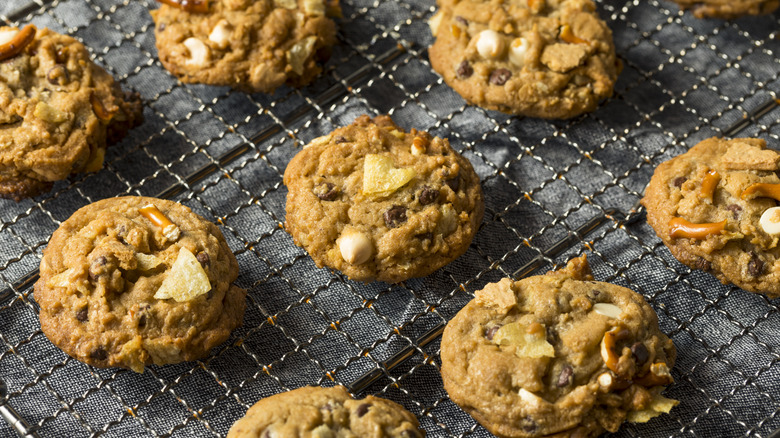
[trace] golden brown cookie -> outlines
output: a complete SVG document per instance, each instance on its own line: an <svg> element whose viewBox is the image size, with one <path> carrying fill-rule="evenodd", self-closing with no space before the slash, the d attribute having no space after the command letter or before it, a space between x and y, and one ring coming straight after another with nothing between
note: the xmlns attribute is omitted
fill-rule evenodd
<svg viewBox="0 0 780 438"><path fill-rule="evenodd" d="M74 358L96 367L122 367L141 372L147 364L163 365L201 358L227 339L231 331L242 323L245 306L245 291L231 284L238 276L237 262L218 228L182 205L171 201L144 197L123 197L102 200L79 209L55 231L41 261L40 278L35 285L35 298L40 307L41 328L52 343Z"/></svg>
<svg viewBox="0 0 780 438"><path fill-rule="evenodd" d="M451 148L448 141L414 129L407 133L387 116L379 116L372 120L367 116L361 116L351 125L314 140L294 157L285 170L284 182L288 189L286 208L286 228L297 244L307 250L317 265L338 269L351 279L361 281L379 280L393 283L429 274L450 262L466 251L483 218L484 204L479 179L468 160Z"/></svg>
<svg viewBox="0 0 780 438"><path fill-rule="evenodd" d="M161 63L183 82L230 86L252 92L270 93L283 84L298 87L308 84L321 72L320 62L326 61L336 40L336 25L329 17L340 16L339 0L222 0L179 2L175 0L168 0L157 10L150 12L155 22L156 43Z"/></svg>
<svg viewBox="0 0 780 438"><path fill-rule="evenodd" d="M555 119L570 118L595 109L599 101L610 96L621 67L615 53L611 31L598 16L592 0L438 0L439 11L431 21L431 28L436 40L429 53L432 66L456 92L469 102L487 108L513 114Z"/></svg>
<svg viewBox="0 0 780 438"><path fill-rule="evenodd" d="M261 400L251 407L245 416L233 425L228 434L228 438L281 438L285 437L342 438L421 438L426 435L419 427L417 419L403 407L392 401L372 396L357 400L352 398L342 386L329 388L313 387L305 387L272 396Z"/></svg>
<svg viewBox="0 0 780 438"><path fill-rule="evenodd" d="M673 0L684 10L690 9L695 17L700 18L712 18L733 19L745 15L761 15L771 13L780 6L780 0Z"/></svg>
<svg viewBox="0 0 780 438"><path fill-rule="evenodd" d="M777 205L780 198L780 153L766 148L766 141L759 139L742 138L730 140L711 138L701 142L685 153L659 165L655 171L641 203L646 207L648 222L676 258L692 268L708 271L724 283L732 283L745 290L763 293L771 297L780 297L780 209Z"/></svg>
<svg viewBox="0 0 780 438"><path fill-rule="evenodd" d="M0 54L0 197L20 200L50 189L53 181L62 180L75 173L99 171L102 167L106 145L121 139L129 129L142 122L142 109L139 96L135 94L124 94L111 76L92 62L86 48L73 38L46 29L36 30L33 25L22 28L0 27L0 47L14 47Z"/></svg>
<svg viewBox="0 0 780 438"><path fill-rule="evenodd" d="M441 344L442 375L445 388L451 399L498 437L594 437L605 431L615 432L624 421L643 422L668 411L678 403L659 395L665 386L674 382L669 372L675 361L676 351L671 340L659 330L656 314L640 295L628 289L608 283L594 281L584 256L570 261L565 269L516 281L506 279L487 285L446 325Z"/></svg>

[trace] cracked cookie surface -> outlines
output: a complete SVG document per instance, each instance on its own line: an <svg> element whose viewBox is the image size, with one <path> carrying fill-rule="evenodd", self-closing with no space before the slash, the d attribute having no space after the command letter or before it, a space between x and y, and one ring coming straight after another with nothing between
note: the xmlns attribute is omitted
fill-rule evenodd
<svg viewBox="0 0 780 438"><path fill-rule="evenodd" d="M732 283L745 290L763 293L771 297L780 297L780 220L778 202L780 198L780 153L766 148L766 142L761 139L740 138L731 140L711 138L699 143L687 152L659 165L654 173L642 202L647 209L647 221L677 259L692 268L706 270L725 283Z"/></svg>
<svg viewBox="0 0 780 438"><path fill-rule="evenodd" d="M35 300L40 306L41 328L51 342L74 358L96 367L121 367L140 372L149 364L162 365L197 359L206 356L210 349L225 341L232 330L241 324L245 306L245 291L231 284L238 276L237 262L218 228L182 205L171 201L142 197L123 197L99 201L79 209L55 231L44 253L40 268L40 278L35 285Z"/></svg>
<svg viewBox="0 0 780 438"><path fill-rule="evenodd" d="M771 13L780 6L780 0L673 0L684 10L691 10L694 16L698 18L705 18L710 17L714 18L731 19L746 15L762 15Z"/></svg>
<svg viewBox="0 0 780 438"><path fill-rule="evenodd" d="M336 25L330 17L341 15L337 0L213 0L205 3L207 7L205 12L188 11L164 4L157 10L151 11L155 24L156 44L162 64L183 82L230 86L251 92L270 93L283 84L298 87L311 83L322 70L320 63L326 61L336 40Z"/></svg>
<svg viewBox="0 0 780 438"><path fill-rule="evenodd" d="M594 281L586 260L583 256L570 261L565 269L516 281L506 279L487 285L446 326L441 343L442 377L449 397L490 431L500 437L594 437L605 431L615 432L625 420L643 422L672 408L677 402L659 394L673 380L669 372L675 361L676 352L672 341L659 330L656 314L640 295L628 289L608 283Z"/></svg>
<svg viewBox="0 0 780 438"><path fill-rule="evenodd" d="M264 438L301 437L310 438L332 437L355 438L359 437L374 438L390 437L409 438L421 438L426 434L418 428L419 424L415 416L395 402L372 396L357 400L352 398L342 386L329 388L313 387L304 387L262 399L250 408L246 415L232 426L228 434L228 438Z"/></svg>
<svg viewBox="0 0 780 438"><path fill-rule="evenodd" d="M314 140L294 157L285 170L284 182L288 189L286 208L286 228L297 244L307 250L318 267L327 266L341 271L351 279L361 281L377 280L392 283L427 275L452 261L466 251L483 217L484 205L480 182L469 161L452 149L448 141L414 129L407 133L387 116L370 117L362 115L351 125Z"/></svg>
<svg viewBox="0 0 780 438"><path fill-rule="evenodd" d="M436 40L428 52L432 66L456 92L469 102L486 108L514 114L553 119L570 118L595 109L599 101L610 96L621 67L615 53L611 31L595 12L595 6L591 0L438 0L439 11L431 20L431 28Z"/></svg>
<svg viewBox="0 0 780 438"><path fill-rule="evenodd" d="M45 29L35 31L0 26L0 44L9 43L24 32L34 31L33 39L14 56L3 58L0 64L0 196L17 200L36 195L50 189L53 181L62 180L75 173L101 170L107 143L113 143L122 138L128 130L142 122L142 107L138 94L125 94L111 76L92 62L86 48L73 38Z"/></svg>

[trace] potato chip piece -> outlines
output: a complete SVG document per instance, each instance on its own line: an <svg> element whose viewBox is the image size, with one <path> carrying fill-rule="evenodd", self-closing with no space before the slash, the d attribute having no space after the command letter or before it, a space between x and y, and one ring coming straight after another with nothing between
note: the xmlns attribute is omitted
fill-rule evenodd
<svg viewBox="0 0 780 438"><path fill-rule="evenodd" d="M304 64L312 52L317 39L317 36L310 36L296 43L287 53L287 59L293 71L299 75L303 75L304 71Z"/></svg>
<svg viewBox="0 0 780 438"><path fill-rule="evenodd" d="M208 292L211 287L207 274L193 253L183 246L180 250L176 260L164 279L162 284L153 297L157 299L168 299L172 298L178 302L185 302L193 299Z"/></svg>
<svg viewBox="0 0 780 438"><path fill-rule="evenodd" d="M137 262L138 269L145 271L151 270L155 268L161 264L162 260L157 257L153 255L141 253L136 253L135 255Z"/></svg>
<svg viewBox="0 0 780 438"><path fill-rule="evenodd" d="M519 357L528 358L555 357L555 352L554 347L547 341L544 332L540 333L528 333L528 325L517 322L504 325L498 329L493 338L493 342L500 345L516 346L515 354Z"/></svg>
<svg viewBox="0 0 780 438"><path fill-rule="evenodd" d="M416 174L415 170L411 168L405 168L399 169L395 168L392 158L386 156L374 154L367 154L364 163L363 188L363 194L388 195L402 187L414 178Z"/></svg>
<svg viewBox="0 0 780 438"><path fill-rule="evenodd" d="M643 423L647 422L651 419L665 413L669 413L673 407L679 404L679 401L667 398L659 394L656 394L650 404L649 408L644 410L627 412L627 421L637 423Z"/></svg>

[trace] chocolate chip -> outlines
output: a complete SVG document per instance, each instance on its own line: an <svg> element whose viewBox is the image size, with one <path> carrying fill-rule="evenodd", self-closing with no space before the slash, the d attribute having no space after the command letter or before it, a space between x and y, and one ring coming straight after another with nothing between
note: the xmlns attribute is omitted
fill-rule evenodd
<svg viewBox="0 0 780 438"><path fill-rule="evenodd" d="M511 77L513 73L509 70L504 68L500 68L493 71L490 76L489 81L491 84L498 85L504 85Z"/></svg>
<svg viewBox="0 0 780 438"><path fill-rule="evenodd" d="M439 195L439 191L432 188L428 186L423 186L423 187L419 195L419 200L420 204L424 205L428 205L433 203L437 200Z"/></svg>
<svg viewBox="0 0 780 438"><path fill-rule="evenodd" d="M646 363L649 358L649 353L645 345L640 342L635 342L630 348L635 360L636 365L640 367Z"/></svg>
<svg viewBox="0 0 780 438"><path fill-rule="evenodd" d="M166 27L166 23L160 23L158 27L158 31L160 32L164 31Z"/></svg>
<svg viewBox="0 0 780 438"><path fill-rule="evenodd" d="M460 186L460 179L457 175L456 177L445 181L445 184L449 187L455 192L457 192Z"/></svg>
<svg viewBox="0 0 780 438"><path fill-rule="evenodd" d="M565 387L572 383L573 379L573 370L571 366L565 363L561 370L557 383L557 387Z"/></svg>
<svg viewBox="0 0 780 438"><path fill-rule="evenodd" d="M384 218L386 225L390 228L395 228L407 220L406 211L407 213L407 208L399 205L395 205L384 213Z"/></svg>
<svg viewBox="0 0 780 438"><path fill-rule="evenodd" d="M77 312L76 315L76 319L81 322L86 322L88 319L88 308L85 307Z"/></svg>
<svg viewBox="0 0 780 438"><path fill-rule="evenodd" d="M588 297L592 300L596 300L599 295L600 295L601 291L594 289L592 289L587 292Z"/></svg>
<svg viewBox="0 0 780 438"><path fill-rule="evenodd" d="M145 328L147 323L147 318L146 314L142 314L139 319L138 326L140 328Z"/></svg>
<svg viewBox="0 0 780 438"><path fill-rule="evenodd" d="M764 270L764 263L756 253L751 252L751 259L747 266L748 274L754 277L760 276Z"/></svg>
<svg viewBox="0 0 780 438"><path fill-rule="evenodd" d="M474 72L473 68L468 60L463 60L456 69L456 73L459 79L466 79L472 76Z"/></svg>
<svg viewBox="0 0 780 438"><path fill-rule="evenodd" d="M107 260L105 256L100 256L93 260L90 266L88 273L90 280L95 281L100 277L103 272L102 268L107 264Z"/></svg>
<svg viewBox="0 0 780 438"><path fill-rule="evenodd" d="M429 232L427 233L426 233L415 235L415 237L421 240L433 240L433 233Z"/></svg>
<svg viewBox="0 0 780 438"><path fill-rule="evenodd" d="M48 70L46 75L48 82L54 85L59 85L61 86L67 84L69 81L69 75L67 70L64 65L60 64L56 64Z"/></svg>
<svg viewBox="0 0 780 438"><path fill-rule="evenodd" d="M457 23L462 24L460 25L468 26L468 21L464 18L461 16L455 16L454 19Z"/></svg>
<svg viewBox="0 0 780 438"><path fill-rule="evenodd" d="M339 191L337 187L333 184L329 182L322 182L314 187L313 191L316 196L320 199L326 201L332 201L336 199Z"/></svg>
<svg viewBox="0 0 780 438"><path fill-rule="evenodd" d="M491 341L495 335L499 328L499 326L493 326L485 330L484 334L485 338Z"/></svg>
<svg viewBox="0 0 780 438"><path fill-rule="evenodd" d="M56 63L61 64L65 64L67 60L67 57L68 51L67 47L58 47L56 51L55 58Z"/></svg>
<svg viewBox="0 0 780 438"><path fill-rule="evenodd" d="M530 417L526 417L521 420L520 424L522 429L527 433L534 433L537 429L537 424Z"/></svg>
<svg viewBox="0 0 780 438"><path fill-rule="evenodd" d="M349 141L347 138L341 135L337 136L336 136L334 140L337 144L345 143Z"/></svg>
<svg viewBox="0 0 780 438"><path fill-rule="evenodd" d="M731 204L726 207L727 210L731 211L734 219L738 219L739 217L740 212L742 211L742 207L736 204Z"/></svg>
<svg viewBox="0 0 780 438"><path fill-rule="evenodd" d="M209 266L210 264L210 259L209 255L205 252L202 251L198 253L196 257L198 261L201 265L204 268Z"/></svg>
<svg viewBox="0 0 780 438"><path fill-rule="evenodd" d="M686 179L688 178L680 176L682 177L678 177L673 180L673 185L678 188L682 188L680 187L688 180Z"/></svg>
<svg viewBox="0 0 780 438"><path fill-rule="evenodd" d="M712 268L711 262L701 257L696 260L695 264L695 268L700 270L707 271L711 270Z"/></svg>
<svg viewBox="0 0 780 438"><path fill-rule="evenodd" d="M357 407L356 412L357 416L360 417L364 416L368 411L370 406L368 403L363 403Z"/></svg>
<svg viewBox="0 0 780 438"><path fill-rule="evenodd" d="M90 353L90 358L91 358L95 360L105 360L108 358L108 354L106 350L101 347L100 347Z"/></svg>

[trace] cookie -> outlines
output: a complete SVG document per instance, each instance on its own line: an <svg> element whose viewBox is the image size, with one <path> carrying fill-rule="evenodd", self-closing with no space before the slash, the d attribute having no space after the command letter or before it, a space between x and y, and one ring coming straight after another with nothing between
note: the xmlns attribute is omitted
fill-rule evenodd
<svg viewBox="0 0 780 438"><path fill-rule="evenodd" d="M79 209L55 231L44 253L34 294L36 302L40 305L40 321L42 330L52 343L74 358L97 367L117 367L128 368L140 373L149 364L163 365L202 358L214 347L225 341L232 330L241 324L245 307L245 291L231 284L238 276L238 264L219 229L184 206L171 201L144 197L121 197L95 202Z"/></svg>
<svg viewBox="0 0 780 438"><path fill-rule="evenodd" d="M572 259L564 269L516 281L506 278L475 293L475 297L446 325L441 344L441 371L445 388L450 398L492 433L500 437L593 437L605 431L616 432L623 421L644 422L671 409L677 402L659 395L665 386L674 381L669 372L675 361L676 351L671 340L659 330L656 314L640 295L624 287L593 280L586 257Z"/></svg>
<svg viewBox="0 0 780 438"><path fill-rule="evenodd" d="M138 94L125 94L111 76L90 60L90 55L84 46L73 38L46 29L38 30L32 24L22 28L0 27L0 197L18 200L49 190L53 181L62 180L75 173L101 170L107 144L118 141L131 128L142 122L142 109Z"/></svg>
<svg viewBox="0 0 780 438"><path fill-rule="evenodd" d="M293 237L296 244L306 249L318 267L327 266L341 271L351 279L365 282L375 280L395 283L414 277L426 276L455 259L466 251L483 217L484 205L480 182L469 161L452 149L448 141L414 129L407 132L395 125L389 116L379 116L372 120L367 116L361 116L351 125L314 140L294 157L285 170L284 183L288 189L286 208L286 229Z"/></svg>
<svg viewBox="0 0 780 438"><path fill-rule="evenodd" d="M482 107L507 113L551 119L564 119L595 110L600 100L610 97L621 66L616 57L611 31L598 16L592 0L438 0L440 9L430 22L436 41L428 51L432 67L444 78L445 82L469 102Z"/></svg>
<svg viewBox="0 0 780 438"><path fill-rule="evenodd" d="M228 438L336 437L356 437L375 438L390 437L409 438L424 437L425 433L418 429L419 425L415 416L396 403L389 400L371 396L359 400L353 399L342 386L329 388L313 387L305 387L272 396L259 401L249 409L246 415L232 426L228 434Z"/></svg>
<svg viewBox="0 0 780 438"><path fill-rule="evenodd" d="M641 202L647 208L647 221L676 258L691 268L704 270L714 275L724 283L732 283L745 290L762 293L772 297L780 297L780 209L777 205L780 198L780 153L766 148L766 141L759 139L742 138L730 140L711 138L701 142L685 153L659 165L655 171Z"/></svg>
<svg viewBox="0 0 780 438"><path fill-rule="evenodd" d="M673 0L679 5L682 10L686 10L690 9L695 17L700 18L713 17L711 18L733 19L745 15L762 15L771 13L780 6L780 0Z"/></svg>
<svg viewBox="0 0 780 438"><path fill-rule="evenodd" d="M298 87L311 83L323 71L320 62L326 61L336 40L336 25L330 17L341 15L337 0L239 0L183 1L167 0L159 9L151 12L156 25L155 34L159 58L165 68L185 83L197 83L229 86L251 92L270 93L283 84Z"/></svg>

